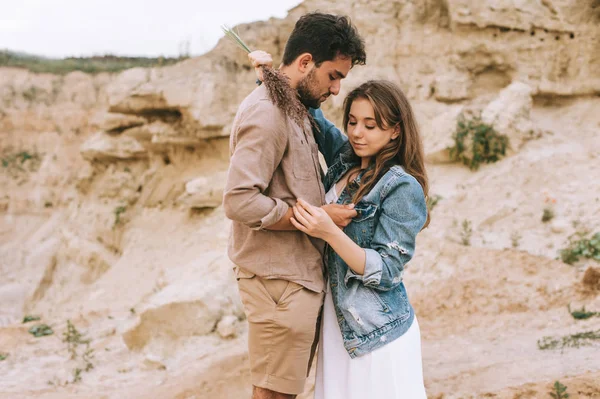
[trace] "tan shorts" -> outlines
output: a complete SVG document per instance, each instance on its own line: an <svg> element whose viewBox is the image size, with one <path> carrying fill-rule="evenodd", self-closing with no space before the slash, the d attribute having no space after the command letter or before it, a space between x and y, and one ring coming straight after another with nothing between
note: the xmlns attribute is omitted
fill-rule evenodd
<svg viewBox="0 0 600 399"><path fill-rule="evenodd" d="M249 325L248 342L252 385L281 393L296 395L302 393L312 362L318 340L320 316L324 294L311 291L298 284L285 280L264 279L257 276L245 278L238 275L238 287Z"/></svg>

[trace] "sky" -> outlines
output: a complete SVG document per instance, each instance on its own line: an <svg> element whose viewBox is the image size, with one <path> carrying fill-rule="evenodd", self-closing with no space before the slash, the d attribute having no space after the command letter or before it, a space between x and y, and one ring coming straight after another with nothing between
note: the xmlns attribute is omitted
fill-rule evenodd
<svg viewBox="0 0 600 399"><path fill-rule="evenodd" d="M0 48L51 57L84 56L110 54L125 56L180 56L188 41L191 55L200 55L214 47L222 34L220 27L223 23L232 26L242 23L268 19L272 17L283 18L289 9L299 4L300 0L104 0L0 0Z"/></svg>

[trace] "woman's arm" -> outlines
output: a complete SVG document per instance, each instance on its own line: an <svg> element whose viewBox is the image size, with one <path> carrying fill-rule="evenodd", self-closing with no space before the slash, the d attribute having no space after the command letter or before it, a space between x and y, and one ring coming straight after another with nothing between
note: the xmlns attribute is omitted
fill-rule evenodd
<svg viewBox="0 0 600 399"><path fill-rule="evenodd" d="M309 111L318 127L319 131L314 131L314 136L319 148L319 150L323 155L328 167L333 164L343 145L348 141L347 136L342 133L334 124L326 119L320 109L314 109L310 108Z"/></svg>
<svg viewBox="0 0 600 399"><path fill-rule="evenodd" d="M416 237L426 221L427 211L424 195L420 185L409 176L404 176L396 180L380 206L382 210L369 248L362 248L354 242L342 231L331 228L333 223L319 209L301 201L293 208L294 216L291 221L294 226L305 233L325 240L350 268L345 278L346 283L351 279L357 279L365 285L378 290L386 291L392 289L401 283L405 264L409 262L414 254Z"/></svg>
<svg viewBox="0 0 600 399"><path fill-rule="evenodd" d="M415 249L416 237L426 222L427 214L426 203L422 189L418 182L411 177L405 175L396 182L381 204L381 213L369 248L365 248L365 264L363 273L359 275L349 271L345 278L346 284L351 279L356 279L360 281L366 286L383 291L391 290L401 283L405 265L412 259Z"/></svg>

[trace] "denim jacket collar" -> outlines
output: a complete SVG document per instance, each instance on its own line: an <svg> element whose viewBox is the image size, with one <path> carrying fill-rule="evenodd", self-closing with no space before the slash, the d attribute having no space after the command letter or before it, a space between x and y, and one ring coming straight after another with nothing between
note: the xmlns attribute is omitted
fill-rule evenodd
<svg viewBox="0 0 600 399"><path fill-rule="evenodd" d="M330 166L324 180L325 192L329 191L333 185L351 169L359 165L360 159L355 159L349 152L343 151L339 154L337 162ZM362 178L367 171L375 167L372 163L365 169L361 169L359 173L355 179L349 183L348 190L352 192L352 194L357 190ZM349 144L347 144L348 148Z"/></svg>

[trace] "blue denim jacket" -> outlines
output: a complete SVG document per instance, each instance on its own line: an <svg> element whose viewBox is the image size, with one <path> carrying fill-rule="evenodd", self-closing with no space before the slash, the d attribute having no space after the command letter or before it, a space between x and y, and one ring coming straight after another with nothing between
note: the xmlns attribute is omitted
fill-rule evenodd
<svg viewBox="0 0 600 399"><path fill-rule="evenodd" d="M358 214L343 231L365 250L366 260L364 275L357 275L328 245L325 257L331 293L345 348L352 358L366 354L401 336L409 329L414 319L414 313L402 280L403 270L414 254L416 237L424 225L427 215L426 202L422 188L416 179L405 172L401 166L394 166L381 178L373 188L355 207ZM333 124L325 119L321 110L310 110L321 132L315 132L315 138L328 166L324 184L327 192L351 167L358 165L349 154L351 149L347 139ZM361 173L356 182L351 182L340 194L338 203L350 203L360 181Z"/></svg>

